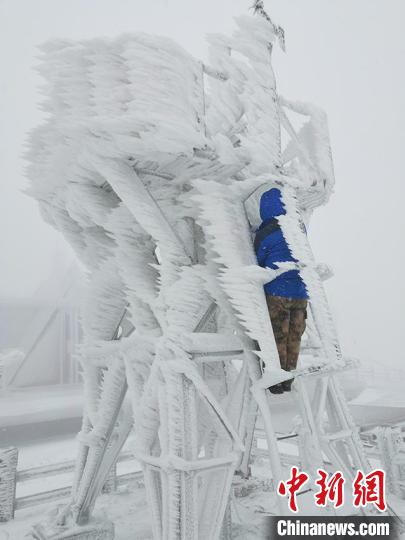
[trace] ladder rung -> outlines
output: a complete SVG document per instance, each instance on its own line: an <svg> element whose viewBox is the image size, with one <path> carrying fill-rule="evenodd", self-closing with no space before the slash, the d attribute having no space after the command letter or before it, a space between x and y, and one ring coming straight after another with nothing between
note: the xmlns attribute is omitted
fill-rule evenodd
<svg viewBox="0 0 405 540"><path fill-rule="evenodd" d="M265 430L260 428L256 428L255 431L255 438L258 439L266 439L266 435ZM295 438L299 436L299 434L297 433L290 433L286 435L284 435L280 434L277 438L278 441L288 439Z"/></svg>
<svg viewBox="0 0 405 540"><path fill-rule="evenodd" d="M292 434L291 434L283 436L277 438L277 441L281 441L284 440L298 437L298 433L294 433Z"/></svg>
<svg viewBox="0 0 405 540"><path fill-rule="evenodd" d="M291 371L291 375L297 378L304 378L314 376L319 376L331 374L347 369L353 366L353 361L345 359L341 364L323 362L323 363L310 366Z"/></svg>
<svg viewBox="0 0 405 540"><path fill-rule="evenodd" d="M244 352L243 350L235 350L233 351L223 351L201 352L191 353L193 359L198 361L205 362L212 362L236 359L234 357L243 356Z"/></svg>
<svg viewBox="0 0 405 540"><path fill-rule="evenodd" d="M308 489L298 492L296 494L297 497L313 491L312 488L308 488Z"/></svg>

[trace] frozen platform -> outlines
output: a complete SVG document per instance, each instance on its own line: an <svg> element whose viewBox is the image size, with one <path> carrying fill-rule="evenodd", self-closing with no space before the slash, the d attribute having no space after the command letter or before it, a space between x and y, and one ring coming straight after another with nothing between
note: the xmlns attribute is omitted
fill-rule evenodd
<svg viewBox="0 0 405 540"><path fill-rule="evenodd" d="M4 428L16 426L76 418L80 418L82 414L83 400L81 385L57 385L45 387L35 387L21 388L14 390L9 390L0 397L0 428Z"/></svg>
<svg viewBox="0 0 405 540"><path fill-rule="evenodd" d="M380 425L385 425L396 424L400 422L405 422L405 395L402 389L389 389L385 390L378 388L367 388L357 397L349 402L349 406L355 420L356 424L362 427L370 427Z"/></svg>

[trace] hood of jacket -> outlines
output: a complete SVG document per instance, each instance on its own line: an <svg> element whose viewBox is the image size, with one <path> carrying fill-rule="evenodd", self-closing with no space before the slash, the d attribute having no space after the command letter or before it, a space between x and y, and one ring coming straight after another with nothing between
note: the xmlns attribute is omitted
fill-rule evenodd
<svg viewBox="0 0 405 540"><path fill-rule="evenodd" d="M255 190L245 202L245 207L250 225L253 231L255 231L264 223L275 217L286 213L281 197L281 192L274 184L266 183Z"/></svg>

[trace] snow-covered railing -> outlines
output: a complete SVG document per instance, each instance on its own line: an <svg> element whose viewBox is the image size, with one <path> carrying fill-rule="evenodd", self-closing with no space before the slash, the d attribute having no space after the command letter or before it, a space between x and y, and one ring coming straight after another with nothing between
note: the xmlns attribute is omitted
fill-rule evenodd
<svg viewBox="0 0 405 540"><path fill-rule="evenodd" d="M15 511L67 498L71 495L72 486L65 486L20 497L16 497L16 486L21 483L63 474L74 473L75 460L68 460L47 465L17 470L18 452L17 448L0 449L0 476L2 480L0 484L0 521L8 521L14 518ZM103 488L103 493L114 492L119 486L135 481L138 486L143 486L143 471L137 471L118 474L115 466ZM268 450L264 447L266 439L263 430L256 428L255 433L253 454L257 457L268 457ZM283 465L298 465L298 457L282 451L280 455ZM122 452L119 457L117 463L129 462L133 457L130 452ZM297 437L296 433L280 439ZM2 470L6 471L1 474Z"/></svg>
<svg viewBox="0 0 405 540"><path fill-rule="evenodd" d="M14 503L16 487L16 473L18 457L18 452L16 448L0 448L0 522L8 521L14 517L14 513L15 507Z"/></svg>
<svg viewBox="0 0 405 540"><path fill-rule="evenodd" d="M36 493L21 497L16 497L16 488L17 484L42 478L74 472L75 464L74 460L61 462L42 466L25 469L17 471L18 455L18 451L15 447L14 448L0 449L0 521L8 521L14 518L15 511L45 503L55 502L57 500L69 497L73 486L66 486ZM103 488L103 493L109 493L115 491L118 486L126 484L131 481L136 481L137 484L143 485L143 475L142 471L137 471L121 474L117 474L117 470L114 466ZM118 463L126 462L134 458L130 452L122 452L118 459Z"/></svg>

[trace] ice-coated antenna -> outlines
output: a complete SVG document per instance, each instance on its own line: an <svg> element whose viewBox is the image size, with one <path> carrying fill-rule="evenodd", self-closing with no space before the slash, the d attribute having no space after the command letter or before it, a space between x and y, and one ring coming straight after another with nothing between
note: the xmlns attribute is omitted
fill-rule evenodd
<svg viewBox="0 0 405 540"><path fill-rule="evenodd" d="M272 26L274 31L278 38L281 49L285 52L286 48L285 43L285 33L283 28L274 24L272 20L268 14L265 10L263 0L255 0L253 5L251 7L254 13L266 19Z"/></svg>
<svg viewBox="0 0 405 540"><path fill-rule="evenodd" d="M265 18L271 23L273 24L269 16L265 10L264 7L263 0L255 0L255 1L252 7L251 8L254 12L254 14L259 14Z"/></svg>

